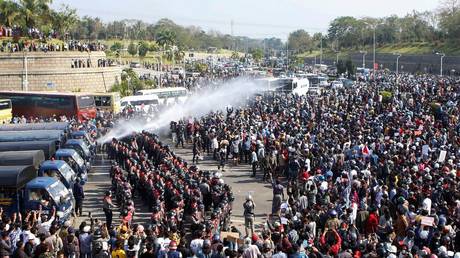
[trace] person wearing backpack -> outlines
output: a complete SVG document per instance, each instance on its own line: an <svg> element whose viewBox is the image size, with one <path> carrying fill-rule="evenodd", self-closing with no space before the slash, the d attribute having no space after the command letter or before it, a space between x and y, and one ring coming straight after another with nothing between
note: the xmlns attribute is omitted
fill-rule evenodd
<svg viewBox="0 0 460 258"><path fill-rule="evenodd" d="M138 258L138 254L140 246L140 240L138 240L135 236L131 236L128 238L127 245L127 249L125 250L127 258Z"/></svg>
<svg viewBox="0 0 460 258"><path fill-rule="evenodd" d="M102 238L102 233L100 229L96 229L93 235L92 248L92 252L93 258L109 258L109 251L107 239Z"/></svg>
<svg viewBox="0 0 460 258"><path fill-rule="evenodd" d="M50 236L45 239L45 241L50 247L50 249L54 257L57 257L58 251L59 253L62 249L63 251L63 244L62 239L58 236L56 227L52 226L50 229Z"/></svg>

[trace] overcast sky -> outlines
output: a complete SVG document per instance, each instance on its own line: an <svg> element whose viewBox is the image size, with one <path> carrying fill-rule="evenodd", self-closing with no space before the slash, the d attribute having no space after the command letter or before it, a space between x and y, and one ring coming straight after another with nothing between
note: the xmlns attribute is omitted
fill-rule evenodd
<svg viewBox="0 0 460 258"><path fill-rule="evenodd" d="M53 6L58 7L63 3L77 9L80 16L87 15L100 17L105 21L109 21L125 19L140 19L146 22L153 23L162 18L168 18L182 25L198 25L207 31L216 30L226 34L231 34L231 21L234 21L233 35L261 38L273 36L278 37L284 40L291 31L301 28L312 33L317 32L325 32L331 20L339 16L372 17L382 17L394 14L401 16L415 10L419 11L434 10L439 4L439 0L313 0L182 0L130 0L126 1L114 0L54 0Z"/></svg>

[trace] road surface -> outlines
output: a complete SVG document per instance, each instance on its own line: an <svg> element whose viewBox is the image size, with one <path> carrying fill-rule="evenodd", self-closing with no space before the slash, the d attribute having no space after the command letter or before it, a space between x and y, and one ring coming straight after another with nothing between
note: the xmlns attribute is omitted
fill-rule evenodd
<svg viewBox="0 0 460 258"><path fill-rule="evenodd" d="M223 180L231 186L235 197L233 204L232 221L232 225L244 232L243 204L248 193L251 193L256 205L255 214L256 218L255 220L256 230L261 228L267 218L267 214L271 211L272 194L271 185L262 181L262 173L258 171L256 178L250 177L252 173L250 165L245 164L241 164L237 166L228 165L223 173ZM102 200L105 192L111 188L111 182L109 173L111 161L107 159L105 154L98 154L93 163L93 168L88 177L88 181L84 187L85 193L85 199L83 205L83 216L75 218L74 226L79 226L81 222L85 221L90 222L89 211L94 219L96 218L105 222L105 217L102 208ZM136 214L133 221L137 223L145 224L149 222L150 217L150 213L141 199L137 198L135 200ZM169 139L162 140L170 145L172 150L178 155L186 160L190 165L192 162L192 153L190 144L186 144L185 148L175 148ZM198 167L202 170L217 171L217 162L212 159L212 155L205 155L204 160L199 162ZM115 226L120 222L119 211L115 209L113 217L113 222Z"/></svg>

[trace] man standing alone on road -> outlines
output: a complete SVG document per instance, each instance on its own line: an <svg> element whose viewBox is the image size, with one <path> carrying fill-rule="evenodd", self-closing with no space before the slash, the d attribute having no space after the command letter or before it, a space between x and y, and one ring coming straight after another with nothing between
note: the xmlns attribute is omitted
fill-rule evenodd
<svg viewBox="0 0 460 258"><path fill-rule="evenodd" d="M245 226L245 230L246 236L252 236L254 232L254 228L255 212L254 214L255 207L255 203L254 203L251 195L249 195L246 197L246 201L243 205L244 210ZM249 229L251 232L251 234L249 235Z"/></svg>
<svg viewBox="0 0 460 258"><path fill-rule="evenodd" d="M81 181L80 178L77 178L73 188L73 193L75 200L75 212L77 216L82 216L82 209L84 196L84 192L83 187L80 182Z"/></svg>

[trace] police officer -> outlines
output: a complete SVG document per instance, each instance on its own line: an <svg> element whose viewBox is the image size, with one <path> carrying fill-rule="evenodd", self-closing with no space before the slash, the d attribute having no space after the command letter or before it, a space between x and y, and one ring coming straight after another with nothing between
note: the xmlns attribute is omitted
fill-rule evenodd
<svg viewBox="0 0 460 258"><path fill-rule="evenodd" d="M116 207L112 202L112 195L110 191L106 191L105 196L103 200L103 210L106 218L106 222L107 228L110 228L112 223L112 219L113 215L112 208Z"/></svg>

